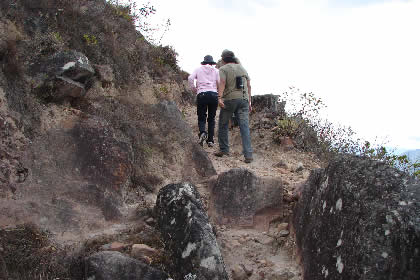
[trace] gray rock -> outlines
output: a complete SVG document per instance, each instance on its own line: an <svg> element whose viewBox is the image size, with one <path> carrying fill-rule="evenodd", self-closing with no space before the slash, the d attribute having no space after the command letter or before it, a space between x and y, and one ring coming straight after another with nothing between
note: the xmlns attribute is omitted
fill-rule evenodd
<svg viewBox="0 0 420 280"><path fill-rule="evenodd" d="M165 244L165 248L170 252L172 256L173 267L170 274L175 276L175 279L184 279L188 277L191 279L227 280L228 278L222 256L210 223L199 194L194 186L189 183L182 183L178 184L171 184L164 187L159 191L156 207L158 226Z"/></svg>
<svg viewBox="0 0 420 280"><path fill-rule="evenodd" d="M287 269L285 269L278 271L274 271L270 273L269 274L267 277L268 280L288 280L292 279L295 275L295 274Z"/></svg>
<svg viewBox="0 0 420 280"><path fill-rule="evenodd" d="M257 112L265 112L267 117L272 117L272 118L280 116L285 116L285 106L286 102L284 101L279 101L279 95L267 94L265 95L256 95L252 96L252 105L253 109Z"/></svg>
<svg viewBox="0 0 420 280"><path fill-rule="evenodd" d="M304 167L303 163L301 162L299 162L296 167L295 172L298 172L303 171Z"/></svg>
<svg viewBox="0 0 420 280"><path fill-rule="evenodd" d="M151 217L145 220L145 222L149 225L154 225L155 224L155 220Z"/></svg>
<svg viewBox="0 0 420 280"><path fill-rule="evenodd" d="M47 59L38 61L32 64L30 68L30 75L34 77L34 83L35 93L45 98L46 97L52 100L61 100L67 97L71 98L84 96L86 92L88 82L93 76L95 72L93 68L90 64L88 58L82 53L71 50L69 51L60 51L54 54Z"/></svg>
<svg viewBox="0 0 420 280"><path fill-rule="evenodd" d="M239 265L235 265L232 269L232 279L235 280L244 280L248 279L248 275L247 274L243 268L243 267Z"/></svg>
<svg viewBox="0 0 420 280"><path fill-rule="evenodd" d="M61 51L56 53L51 57L47 60L49 61L42 66L46 73L57 76L66 77L75 81L85 80L93 75L95 72L93 68L90 64L89 59L83 54L79 52L71 50L72 51Z"/></svg>
<svg viewBox="0 0 420 280"><path fill-rule="evenodd" d="M68 78L59 76L56 78L55 85L56 90L55 97L59 99L60 99L64 97L76 97L74 98L82 97L84 96L86 92L85 87L82 83L80 83Z"/></svg>
<svg viewBox="0 0 420 280"><path fill-rule="evenodd" d="M122 280L165 280L169 278L165 273L137 260L124 255L122 253L113 251L105 251L97 253L90 256L86 259L86 279L105 280L113 280L117 279Z"/></svg>
<svg viewBox="0 0 420 280"><path fill-rule="evenodd" d="M285 237L289 235L289 231L287 230L281 230L279 233L279 237Z"/></svg>
<svg viewBox="0 0 420 280"><path fill-rule="evenodd" d="M283 185L279 178L260 178L250 171L242 168L240 169L233 169L219 175L217 179L213 184L211 188L210 208L210 212L217 222L221 224L230 224L234 226L250 226L261 229L268 230L269 223L276 218L280 217L282 213L283 189Z"/></svg>
<svg viewBox="0 0 420 280"><path fill-rule="evenodd" d="M313 172L304 187L302 194L295 208L294 221L297 243L301 250L304 269L304 279L408 279L417 279L420 274L420 182L399 171L380 162L358 157L343 156L333 160L326 169L320 169Z"/></svg>

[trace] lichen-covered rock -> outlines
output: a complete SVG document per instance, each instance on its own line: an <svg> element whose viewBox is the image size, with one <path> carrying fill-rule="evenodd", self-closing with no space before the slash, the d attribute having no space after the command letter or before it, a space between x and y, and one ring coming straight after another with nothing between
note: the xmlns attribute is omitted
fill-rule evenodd
<svg viewBox="0 0 420 280"><path fill-rule="evenodd" d="M266 230L270 221L282 214L283 188L282 182L277 178L270 178L258 177L252 172L243 168L232 169L219 175L216 181L212 183L210 203L210 215L220 224L229 224L235 226L241 226L258 228Z"/></svg>
<svg viewBox="0 0 420 280"><path fill-rule="evenodd" d="M332 161L326 169L320 169L313 172L305 185L300 199L295 208L294 220L297 242L300 249L304 267L304 279L403 279L419 279L420 271L420 183L407 175L382 163L363 158L343 156Z"/></svg>
<svg viewBox="0 0 420 280"><path fill-rule="evenodd" d="M56 53L49 58L46 63L42 64L41 68L43 72L51 76L57 76L66 77L75 81L82 81L92 76L95 72L88 59L85 55L81 53L76 51L71 50L69 51L61 51Z"/></svg>
<svg viewBox="0 0 420 280"><path fill-rule="evenodd" d="M36 94L48 100L60 100L73 97L83 97L86 92L86 87L88 82L93 76L95 72L88 59L84 54L71 50L69 51L60 51L55 53L46 59L33 63L30 68L30 74L33 78L33 86Z"/></svg>
<svg viewBox="0 0 420 280"><path fill-rule="evenodd" d="M103 252L96 253L90 256L86 259L86 279L103 280L113 280L117 279L122 280L165 280L169 278L165 273L137 260L124 255L122 253L113 251L101 251Z"/></svg>
<svg viewBox="0 0 420 280"><path fill-rule="evenodd" d="M211 224L205 211L199 194L193 185L189 183L182 183L178 184L171 184L164 187L159 191L156 207L156 211L158 219L158 225L162 235L167 251L171 252L173 263L172 274L176 280L192 279L209 280L227 280L228 276L226 272L224 262L219 249Z"/></svg>

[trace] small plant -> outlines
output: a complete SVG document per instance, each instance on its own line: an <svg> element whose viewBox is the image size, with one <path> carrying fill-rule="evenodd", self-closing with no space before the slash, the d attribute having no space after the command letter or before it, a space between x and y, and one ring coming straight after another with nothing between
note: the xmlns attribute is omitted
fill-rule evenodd
<svg viewBox="0 0 420 280"><path fill-rule="evenodd" d="M181 71L180 70L179 67L177 63L177 57L178 55L174 49L170 46L154 46L151 52L151 56L154 58L155 64L159 67L163 67L167 65L168 66L177 72Z"/></svg>
<svg viewBox="0 0 420 280"><path fill-rule="evenodd" d="M169 89L165 86L163 84L160 88L160 91L166 95L169 93Z"/></svg>
<svg viewBox="0 0 420 280"><path fill-rule="evenodd" d="M285 119L279 119L277 122L277 126L275 129L274 139L276 142L280 142L278 137L283 137L285 136L289 137L294 138L298 135L299 131L300 122L303 120L299 121L297 119L291 118L287 118Z"/></svg>
<svg viewBox="0 0 420 280"><path fill-rule="evenodd" d="M420 178L420 162L417 162L412 165L413 171L413 175L419 178Z"/></svg>
<svg viewBox="0 0 420 280"><path fill-rule="evenodd" d="M132 16L130 14L130 8L126 6L116 6L115 11L116 15L125 19L130 22L132 22L134 21Z"/></svg>
<svg viewBox="0 0 420 280"><path fill-rule="evenodd" d="M62 42L63 40L59 32L52 32L52 35L55 41L58 42Z"/></svg>
<svg viewBox="0 0 420 280"><path fill-rule="evenodd" d="M84 33L83 38L87 45L92 46L97 45L98 42L96 36L87 34L85 34Z"/></svg>

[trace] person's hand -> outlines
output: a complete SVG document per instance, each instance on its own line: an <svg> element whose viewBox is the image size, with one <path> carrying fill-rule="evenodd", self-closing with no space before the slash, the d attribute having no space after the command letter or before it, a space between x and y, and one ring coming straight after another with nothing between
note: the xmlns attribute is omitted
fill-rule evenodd
<svg viewBox="0 0 420 280"><path fill-rule="evenodd" d="M218 101L218 105L222 108L224 108L224 104L223 99L219 98Z"/></svg>
<svg viewBox="0 0 420 280"><path fill-rule="evenodd" d="M253 112L252 111L251 101L250 103L249 101L249 113Z"/></svg>

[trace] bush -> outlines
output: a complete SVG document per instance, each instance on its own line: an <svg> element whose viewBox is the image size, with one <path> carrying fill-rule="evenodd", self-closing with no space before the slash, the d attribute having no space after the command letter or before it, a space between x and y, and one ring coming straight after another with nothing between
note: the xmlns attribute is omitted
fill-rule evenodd
<svg viewBox="0 0 420 280"><path fill-rule="evenodd" d="M376 160L382 161L403 171L408 172L420 177L420 162L413 163L404 155L400 156L393 154L393 151L388 151L381 142L376 139L373 144L369 141L358 138L356 132L350 127L336 125L329 121L321 118L320 113L326 106L323 101L312 93L299 93L298 88L290 87L290 92L285 92L283 96L289 106L286 116L278 120L273 136L275 142L280 142L283 136L291 137L295 142L297 148L307 151L313 152L322 160L327 161L336 155L340 153L363 156ZM300 96L296 101L296 95Z"/></svg>
<svg viewBox="0 0 420 280"><path fill-rule="evenodd" d="M33 224L20 225L15 228L0 229L0 245L3 249L4 259L8 272L9 279L69 279L69 268L64 265L64 257L63 250L49 241L47 232L42 231Z"/></svg>
<svg viewBox="0 0 420 280"><path fill-rule="evenodd" d="M134 25L143 35L149 42L155 45L159 45L164 35L168 30L171 24L170 19L165 20L165 23L160 25L152 25L149 20L150 17L156 13L156 9L149 2L141 4L140 8L138 8L137 3L139 1L131 0L120 1L118 0L106 0L114 9L116 15L120 17L125 19Z"/></svg>

